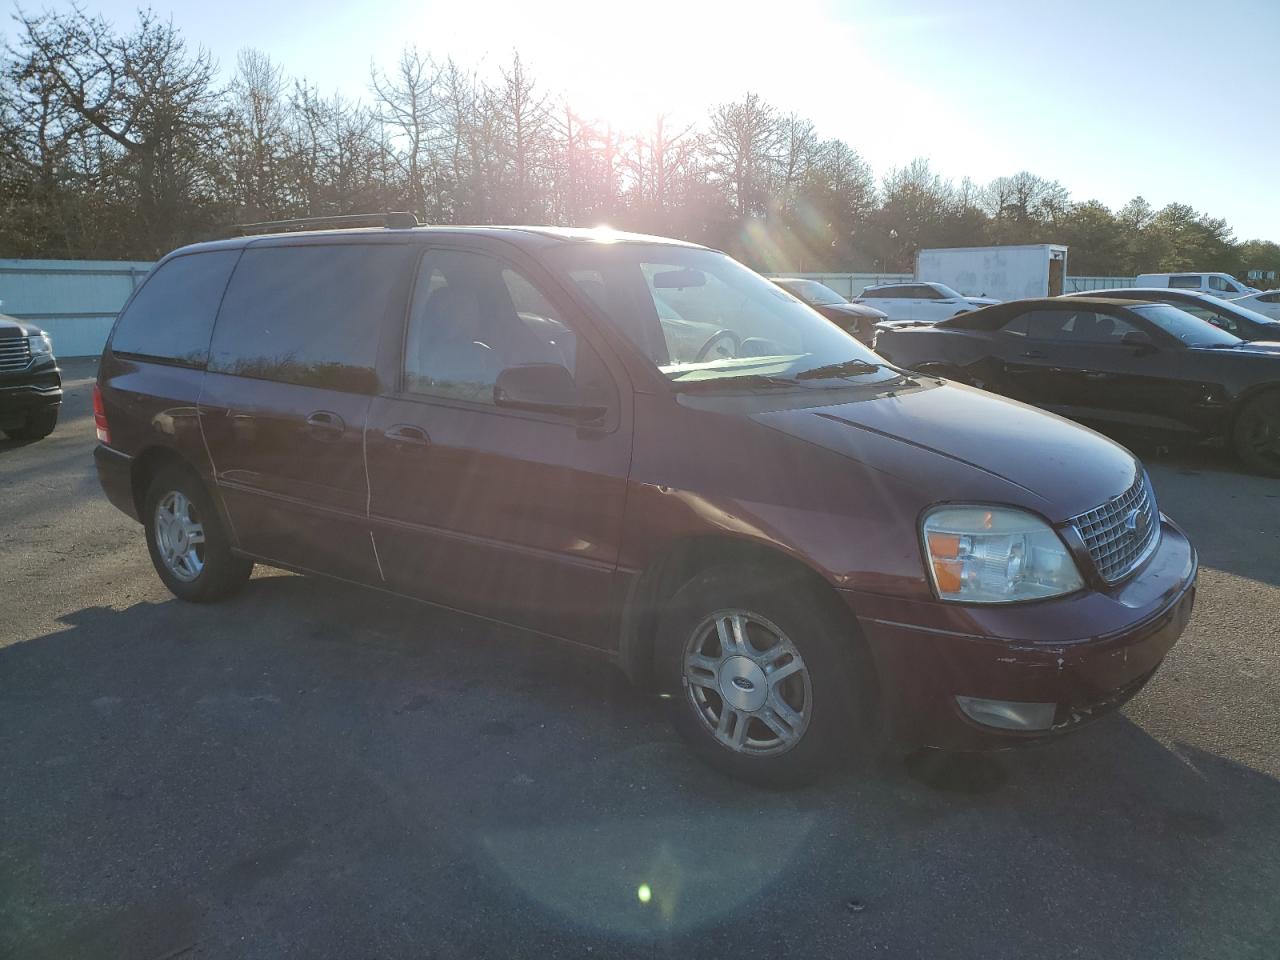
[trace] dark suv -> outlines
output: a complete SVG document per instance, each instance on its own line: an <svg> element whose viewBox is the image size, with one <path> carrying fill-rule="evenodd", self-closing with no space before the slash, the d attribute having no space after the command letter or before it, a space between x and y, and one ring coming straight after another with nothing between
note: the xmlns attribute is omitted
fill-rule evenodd
<svg viewBox="0 0 1280 960"><path fill-rule="evenodd" d="M242 585L255 562L343 579L489 617L600 651L669 699L675 725L706 758L740 777L778 782L804 780L838 751L867 751L884 740L956 748L1006 746L1067 731L1125 701L1151 676L1188 622L1197 560L1184 534L1160 514L1142 465L1122 447L1080 426L1004 398L895 369L797 300L718 251L658 238L561 229L385 227L257 236L190 246L165 257L121 314L103 356L96 399L98 472L110 501L142 522L157 573L178 598L211 601Z"/></svg>
<svg viewBox="0 0 1280 960"><path fill-rule="evenodd" d="M60 373L49 337L39 327L6 315L0 315L0 428L13 440L38 440L48 435L55 429L62 397L62 386Z"/></svg>

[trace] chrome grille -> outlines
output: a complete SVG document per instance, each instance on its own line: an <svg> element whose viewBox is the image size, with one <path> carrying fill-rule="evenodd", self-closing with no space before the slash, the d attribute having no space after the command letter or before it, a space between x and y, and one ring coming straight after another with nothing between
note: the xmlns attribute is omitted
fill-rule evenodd
<svg viewBox="0 0 1280 960"><path fill-rule="evenodd" d="M7 371L18 370L26 367L31 360L30 344L26 337L0 339L0 371Z"/></svg>
<svg viewBox="0 0 1280 960"><path fill-rule="evenodd" d="M1153 492L1146 476L1143 472L1127 491L1098 507L1074 517L1069 521L1083 541L1101 578L1108 583L1117 582L1133 571L1154 549L1160 533L1160 522Z"/></svg>

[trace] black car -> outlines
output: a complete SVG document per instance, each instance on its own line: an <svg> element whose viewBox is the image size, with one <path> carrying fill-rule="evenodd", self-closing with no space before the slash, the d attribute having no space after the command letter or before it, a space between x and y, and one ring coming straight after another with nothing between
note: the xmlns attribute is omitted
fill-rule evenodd
<svg viewBox="0 0 1280 960"><path fill-rule="evenodd" d="M1023 300L993 306L931 325L879 327L875 351L896 364L978 386L1104 428L1195 438L1224 437L1248 467L1280 477L1280 343L1248 342L1166 303L1137 303L1120 298L1072 297Z"/></svg>
<svg viewBox="0 0 1280 960"><path fill-rule="evenodd" d="M1280 321L1221 298L1195 291L1161 288L1118 288L1065 295L1071 297L1085 296L1167 303L1225 330L1246 341L1280 341Z"/></svg>
<svg viewBox="0 0 1280 960"><path fill-rule="evenodd" d="M811 279L797 278L774 278L773 282L864 343L870 344L874 335L874 324L888 318L884 312L859 304L850 303L838 293L820 282Z"/></svg>
<svg viewBox="0 0 1280 960"><path fill-rule="evenodd" d="M35 440L45 437L54 430L62 397L61 378L50 340L43 330L35 326L0 314L0 429L14 440Z"/></svg>

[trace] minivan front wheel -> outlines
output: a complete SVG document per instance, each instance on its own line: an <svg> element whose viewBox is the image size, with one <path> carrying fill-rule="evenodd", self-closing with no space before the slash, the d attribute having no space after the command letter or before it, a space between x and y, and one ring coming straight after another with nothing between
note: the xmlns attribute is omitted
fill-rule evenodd
<svg viewBox="0 0 1280 960"><path fill-rule="evenodd" d="M156 571L169 590L180 599L195 602L213 601L229 595L241 587L252 572L252 562L236 556L231 551L230 541L203 483L187 468L172 466L159 472L148 488L144 517L147 544Z"/></svg>
<svg viewBox="0 0 1280 960"><path fill-rule="evenodd" d="M757 783L788 785L810 781L848 747L862 748L868 741L864 721L871 681L863 671L858 641L806 578L775 574L751 567L724 567L701 573L678 591L660 625L655 655L661 689L668 694L674 726L705 760L729 775Z"/></svg>

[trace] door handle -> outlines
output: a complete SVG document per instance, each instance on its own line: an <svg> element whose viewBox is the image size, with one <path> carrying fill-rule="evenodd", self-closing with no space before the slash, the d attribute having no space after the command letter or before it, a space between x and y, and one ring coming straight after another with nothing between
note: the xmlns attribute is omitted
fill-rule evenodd
<svg viewBox="0 0 1280 960"><path fill-rule="evenodd" d="M400 444L422 446L429 445L430 440L427 434L422 428L409 424L396 424L384 431L384 437L394 443Z"/></svg>
<svg viewBox="0 0 1280 960"><path fill-rule="evenodd" d="M1045 356L1043 352L1036 350L1029 350L1021 353L1021 356L1025 358L1036 359L1043 359Z"/></svg>
<svg viewBox="0 0 1280 960"><path fill-rule="evenodd" d="M1108 378L1109 374L1102 372L1084 372L1084 379L1091 380L1103 380Z"/></svg>
<svg viewBox="0 0 1280 960"><path fill-rule="evenodd" d="M314 438L327 441L337 439L345 430L345 424L343 420L338 414L328 411L316 411L309 415L306 420L308 431Z"/></svg>

